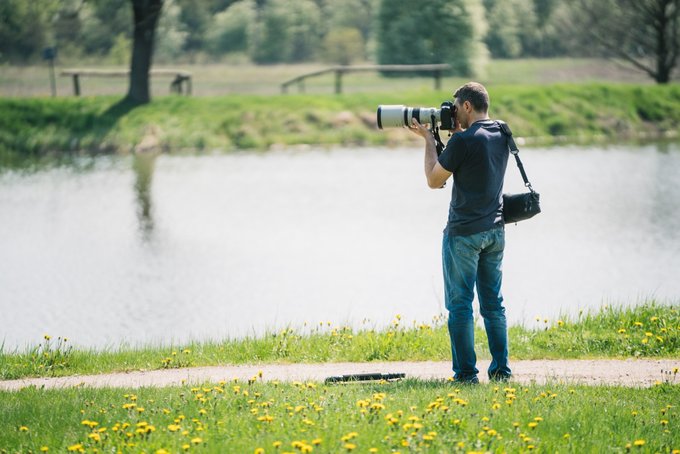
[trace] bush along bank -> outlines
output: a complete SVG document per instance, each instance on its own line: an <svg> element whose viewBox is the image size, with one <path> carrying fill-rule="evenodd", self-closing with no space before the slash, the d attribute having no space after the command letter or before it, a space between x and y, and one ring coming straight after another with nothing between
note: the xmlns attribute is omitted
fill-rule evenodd
<svg viewBox="0 0 680 454"><path fill-rule="evenodd" d="M169 151L189 150L212 150L273 149L303 144L356 146L391 145L414 143L415 139L409 132L399 128L382 131L377 129L375 112L378 104L403 104L415 106L437 106L452 96L450 92L415 91L404 93L329 95L288 95L270 96L236 95L215 98L163 97L143 106L127 106L114 97L0 99L0 155L5 157L19 155L40 155L53 152L126 152L153 149ZM583 142L603 140L633 140L639 138L675 138L680 121L680 85L564 84L544 86L491 86L491 116L508 122L517 136L526 138L528 143Z"/></svg>

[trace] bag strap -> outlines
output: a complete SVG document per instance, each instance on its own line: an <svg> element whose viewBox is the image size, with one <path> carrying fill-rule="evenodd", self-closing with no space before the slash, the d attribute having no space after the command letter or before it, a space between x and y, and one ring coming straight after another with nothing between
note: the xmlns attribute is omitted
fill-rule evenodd
<svg viewBox="0 0 680 454"><path fill-rule="evenodd" d="M506 122L500 120L496 120L496 123L500 126L501 130L507 139L508 147L510 152L514 157L516 161L517 166L520 172L523 179L525 185L532 193L535 192L532 187L529 181L523 165L519 157L519 150L516 144L512 135L512 132Z"/></svg>

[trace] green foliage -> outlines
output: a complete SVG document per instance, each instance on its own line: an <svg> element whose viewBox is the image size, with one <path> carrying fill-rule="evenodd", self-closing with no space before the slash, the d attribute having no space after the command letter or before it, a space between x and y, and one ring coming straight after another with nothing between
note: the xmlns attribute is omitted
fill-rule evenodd
<svg viewBox="0 0 680 454"><path fill-rule="evenodd" d="M1 0L0 5L0 61L26 61L38 56L44 47L51 43L48 31L48 26L51 15L57 11L57 1L49 0L26 1L22 0Z"/></svg>
<svg viewBox="0 0 680 454"><path fill-rule="evenodd" d="M181 20L182 11L178 3L174 0L164 0L163 7L156 29L156 33L154 43L154 61L159 62L167 62L176 60L183 52L186 41L189 34L185 29L185 25Z"/></svg>
<svg viewBox="0 0 680 454"><path fill-rule="evenodd" d="M228 8L216 15L214 21L214 26L208 31L206 39L209 51L215 55L233 52L242 52L248 50L248 34L249 24L253 23L255 19L255 7L254 2L248 0L235 3Z"/></svg>
<svg viewBox="0 0 680 454"><path fill-rule="evenodd" d="M251 25L249 37L249 53L253 61L259 63L275 63L308 61L313 59L318 49L321 35L321 15L319 7L311 0L269 0L266 8L258 12L255 22Z"/></svg>
<svg viewBox="0 0 680 454"><path fill-rule="evenodd" d="M484 40L493 58L513 58L533 56L544 57L565 54L565 47L563 43L567 31L558 26L564 21L566 7L558 8L555 0L483 0L489 28Z"/></svg>
<svg viewBox="0 0 680 454"><path fill-rule="evenodd" d="M52 376L58 374L59 371L68 370L71 366L72 346L68 344L68 338L58 337L56 341L52 340L51 336L45 335L42 342L31 349L28 354L28 360L26 364L29 367L31 375L46 376Z"/></svg>
<svg viewBox="0 0 680 454"><path fill-rule="evenodd" d="M114 40L121 34L130 39L132 38L132 12L129 2L119 4L103 1L84 2L78 13L78 19L80 23L80 32L77 39L85 54L89 55L102 56L108 55L114 44ZM61 47L65 42L56 43Z"/></svg>
<svg viewBox="0 0 680 454"><path fill-rule="evenodd" d="M109 53L110 60L114 64L123 66L127 65L130 60L132 51L132 42L125 34L121 33L115 39L112 47Z"/></svg>
<svg viewBox="0 0 680 454"><path fill-rule="evenodd" d="M324 60L334 64L347 65L351 64L353 60L361 60L364 56L364 45L360 31L354 28L340 28L329 31L323 40L323 46Z"/></svg>
<svg viewBox="0 0 680 454"><path fill-rule="evenodd" d="M380 64L412 64L449 63L455 75L468 75L471 71L470 52L473 35L473 30L469 15L462 0L437 0L425 2L414 7L413 3L407 0L382 0L378 14L377 59Z"/></svg>

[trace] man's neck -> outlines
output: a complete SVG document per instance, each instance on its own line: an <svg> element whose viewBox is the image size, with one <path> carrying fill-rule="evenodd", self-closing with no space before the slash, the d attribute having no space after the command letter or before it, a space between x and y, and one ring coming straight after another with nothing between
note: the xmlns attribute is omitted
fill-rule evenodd
<svg viewBox="0 0 680 454"><path fill-rule="evenodd" d="M473 111L470 116L469 122L471 126L473 124L476 122L489 119L488 113L477 113Z"/></svg>

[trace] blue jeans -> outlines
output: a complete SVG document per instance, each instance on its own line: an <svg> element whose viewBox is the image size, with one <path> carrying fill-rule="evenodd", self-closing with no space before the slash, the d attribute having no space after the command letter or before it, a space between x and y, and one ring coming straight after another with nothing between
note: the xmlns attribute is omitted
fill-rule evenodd
<svg viewBox="0 0 680 454"><path fill-rule="evenodd" d="M474 348L474 324L472 304L474 297L473 290L476 284L481 316L484 320L492 360L488 372L490 378L506 379L510 377L511 371L508 365L508 346L507 325L501 292L502 272L502 262L505 243L504 227L500 227L467 236L459 236L444 234L442 251L445 288L445 305L449 312L448 327L451 342L454 379L463 381L474 380L479 372L476 366L476 356Z"/></svg>

